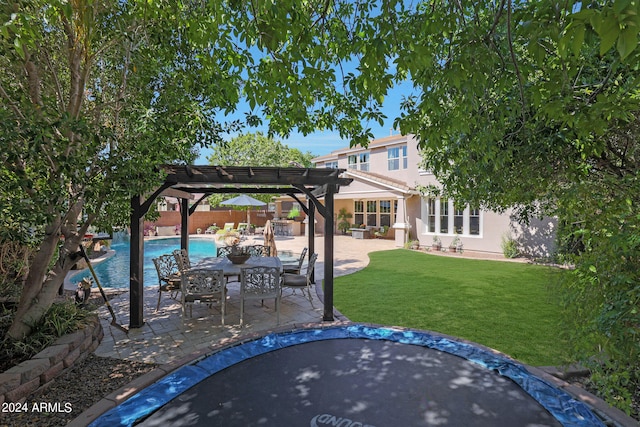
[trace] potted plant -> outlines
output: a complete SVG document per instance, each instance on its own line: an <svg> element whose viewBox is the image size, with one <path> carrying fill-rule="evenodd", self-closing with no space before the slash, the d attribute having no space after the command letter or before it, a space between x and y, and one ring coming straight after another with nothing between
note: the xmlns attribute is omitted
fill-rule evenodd
<svg viewBox="0 0 640 427"><path fill-rule="evenodd" d="M349 220L350 219L351 219L353 215L352 214L348 212L346 208L341 208L338 213L337 217L338 223L338 229L343 233L341 234L346 234L349 229L351 228L351 224Z"/></svg>
<svg viewBox="0 0 640 427"><path fill-rule="evenodd" d="M461 253L462 244L461 240L458 235L456 235L449 245L449 251L451 252L457 252L459 247Z"/></svg>
<svg viewBox="0 0 640 427"><path fill-rule="evenodd" d="M300 212L299 208L295 207L293 207L289 212L287 218L293 220L300 216Z"/></svg>
<svg viewBox="0 0 640 427"><path fill-rule="evenodd" d="M435 251L440 251L442 246L440 238L436 235L434 235L433 238L432 245L432 249Z"/></svg>

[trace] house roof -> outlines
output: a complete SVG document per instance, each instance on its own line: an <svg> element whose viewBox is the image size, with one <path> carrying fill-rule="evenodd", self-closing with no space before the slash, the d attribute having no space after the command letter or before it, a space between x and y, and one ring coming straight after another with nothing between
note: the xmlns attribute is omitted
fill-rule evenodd
<svg viewBox="0 0 640 427"><path fill-rule="evenodd" d="M347 169L344 173L345 176L354 178L362 181L366 181L377 184L392 190L408 194L419 194L416 190L405 182L387 177L383 175L354 169Z"/></svg>
<svg viewBox="0 0 640 427"><path fill-rule="evenodd" d="M370 141L367 147L359 145L347 147L332 151L331 153L313 158L311 162L315 163L324 162L338 159L339 155L357 152L377 147L398 144L408 141L406 135L394 135Z"/></svg>

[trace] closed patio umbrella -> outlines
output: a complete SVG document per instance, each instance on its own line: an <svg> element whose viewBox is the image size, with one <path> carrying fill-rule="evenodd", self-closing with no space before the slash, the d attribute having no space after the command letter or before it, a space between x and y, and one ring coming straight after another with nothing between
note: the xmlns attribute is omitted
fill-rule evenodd
<svg viewBox="0 0 640 427"><path fill-rule="evenodd" d="M250 226L250 210L252 206L264 206L267 204L264 202L259 200L245 194L226 200L220 203L221 205L242 206L247 207L247 222Z"/></svg>
<svg viewBox="0 0 640 427"><path fill-rule="evenodd" d="M277 252L274 233L271 225L271 221L267 220L263 233L265 246L271 247L270 256L277 256Z"/></svg>

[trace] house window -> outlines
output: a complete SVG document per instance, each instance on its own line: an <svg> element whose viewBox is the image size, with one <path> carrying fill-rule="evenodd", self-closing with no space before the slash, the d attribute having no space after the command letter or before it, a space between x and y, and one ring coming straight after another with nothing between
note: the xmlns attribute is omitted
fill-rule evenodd
<svg viewBox="0 0 640 427"><path fill-rule="evenodd" d="M407 169L407 154L406 145L401 147L393 147L388 149L388 170L399 170L402 164L402 169Z"/></svg>
<svg viewBox="0 0 640 427"><path fill-rule="evenodd" d="M464 209L456 209L458 208L454 209L454 234L463 234L464 220Z"/></svg>
<svg viewBox="0 0 640 427"><path fill-rule="evenodd" d="M351 169L357 169L357 165L358 157L357 155L349 155L348 158L348 168Z"/></svg>
<svg viewBox="0 0 640 427"><path fill-rule="evenodd" d="M359 156L359 162L360 164L359 169L362 171L369 171L369 153L367 152L365 153L361 153Z"/></svg>
<svg viewBox="0 0 640 427"><path fill-rule="evenodd" d="M375 201L367 201L367 218L366 225L369 227L373 227L377 226L377 201L373 200Z"/></svg>
<svg viewBox="0 0 640 427"><path fill-rule="evenodd" d="M402 146L402 167L403 169L407 169L408 167L407 150L407 146L405 145L406 146Z"/></svg>
<svg viewBox="0 0 640 427"><path fill-rule="evenodd" d="M389 200L380 200L380 226L386 226L390 227L391 225L391 201Z"/></svg>
<svg viewBox="0 0 640 427"><path fill-rule="evenodd" d="M392 217L394 217L397 211L397 200L394 200L392 206L392 200L367 200L365 201L354 201L354 219L356 226L364 225L366 227L376 228L384 226L392 227Z"/></svg>
<svg viewBox="0 0 640 427"><path fill-rule="evenodd" d="M337 169L338 167L338 162L336 161L332 161L330 162L325 162L325 168Z"/></svg>
<svg viewBox="0 0 640 427"><path fill-rule="evenodd" d="M354 219L356 226L359 226L360 224L364 224L364 202L362 201L354 201Z"/></svg>
<svg viewBox="0 0 640 427"><path fill-rule="evenodd" d="M398 203L398 200L394 200L393 209L393 215L394 221L392 222L396 223L398 222L397 219Z"/></svg>
<svg viewBox="0 0 640 427"><path fill-rule="evenodd" d="M447 199L440 199L440 233L447 234L449 231L449 208Z"/></svg>
<svg viewBox="0 0 640 427"><path fill-rule="evenodd" d="M481 211L477 208L456 208L453 201L445 199L425 198L422 213L426 233L449 235L456 235L479 236L481 224Z"/></svg>
<svg viewBox="0 0 640 427"><path fill-rule="evenodd" d="M388 170L398 170L400 167L400 151L399 147L388 148Z"/></svg>
<svg viewBox="0 0 640 427"><path fill-rule="evenodd" d="M477 208L472 208L469 212L469 234L472 235L479 235L480 233L480 210Z"/></svg>
<svg viewBox="0 0 640 427"><path fill-rule="evenodd" d="M427 231L431 233L435 233L436 227L435 222L436 224L436 199L432 198L428 198L426 203L427 209Z"/></svg>

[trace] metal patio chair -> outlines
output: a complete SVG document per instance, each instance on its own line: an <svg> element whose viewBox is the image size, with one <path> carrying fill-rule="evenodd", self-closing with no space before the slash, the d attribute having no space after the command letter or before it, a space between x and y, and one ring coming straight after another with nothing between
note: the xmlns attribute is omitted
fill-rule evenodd
<svg viewBox="0 0 640 427"><path fill-rule="evenodd" d="M261 300L264 307L264 300L273 298L275 302L275 309L277 317L277 325L279 325L280 317L281 279L280 270L276 267L249 267L241 270L240 310L240 325L243 326L244 322L244 315L245 301L257 300Z"/></svg>
<svg viewBox="0 0 640 427"><path fill-rule="evenodd" d="M306 291L309 301L313 308L314 308L311 291L311 278L318 255L315 253L310 256L305 275L299 274L284 273L283 278L282 288L288 288L292 289L292 293L299 289L304 297Z"/></svg>
<svg viewBox="0 0 640 427"><path fill-rule="evenodd" d="M162 292L170 292L173 299L175 299L181 290L181 282L179 269L175 258L172 254L162 255L157 258L152 259L155 266L158 277L159 288L158 291L158 299L156 311L158 311L161 299Z"/></svg>
<svg viewBox="0 0 640 427"><path fill-rule="evenodd" d="M185 271L181 274L182 295L182 310L183 318L186 314L187 305L189 308L189 317L192 317L193 304L196 302L205 303L210 307L217 302L221 308L221 325L225 324L226 291L223 270L197 269Z"/></svg>

